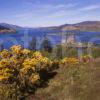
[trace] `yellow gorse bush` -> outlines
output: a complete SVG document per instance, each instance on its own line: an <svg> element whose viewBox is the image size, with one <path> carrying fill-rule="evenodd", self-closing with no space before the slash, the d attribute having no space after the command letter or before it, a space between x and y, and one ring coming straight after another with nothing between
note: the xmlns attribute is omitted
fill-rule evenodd
<svg viewBox="0 0 100 100"><path fill-rule="evenodd" d="M23 49L25 50L22 50L22 54L23 54L27 55L31 53L31 51L27 49Z"/></svg>
<svg viewBox="0 0 100 100"><path fill-rule="evenodd" d="M22 49L22 46L20 45L15 45L11 47L12 53L15 54L20 54Z"/></svg>
<svg viewBox="0 0 100 100"><path fill-rule="evenodd" d="M48 70L52 65L52 61L50 61L47 57L43 57L41 53L37 51L35 52L30 51L32 50L24 49L20 46L22 45L14 45L14 47L13 45L9 51L8 50L4 50L1 52L0 53L0 81L6 80L7 81L12 80L10 79L14 80L12 79L16 78L20 80L25 80L25 76L26 78L28 75L28 80L34 84L35 84L35 82L39 81L40 77L39 75L39 71L44 70Z"/></svg>
<svg viewBox="0 0 100 100"><path fill-rule="evenodd" d="M5 59L1 59L0 62L0 80L8 80L9 76L10 78L14 70L10 68L11 64L11 62L9 60Z"/></svg>
<svg viewBox="0 0 100 100"><path fill-rule="evenodd" d="M61 60L62 65L63 64L68 65L75 65L79 64L79 59L75 58L67 58L67 57Z"/></svg>
<svg viewBox="0 0 100 100"><path fill-rule="evenodd" d="M1 53L0 51L0 56L3 58L9 58L11 54L10 53L8 50L4 49Z"/></svg>
<svg viewBox="0 0 100 100"><path fill-rule="evenodd" d="M36 86L43 82L43 77L45 78L44 76L48 75L48 71L49 72L59 67L60 64L62 64L66 66L69 66L78 65L80 62L78 58L66 58L68 57L61 59L63 60L55 60L51 61L49 58L45 57L38 51L34 52L28 49L23 49L21 45L15 45L11 47L10 50L8 50L4 49L4 50L0 52L0 82L7 85L16 86L16 88L14 87L12 87L12 89L11 91L15 90L15 92L17 91L23 94L25 93L22 93L26 91L30 91L31 87L34 90L33 88L36 88ZM88 55L84 56L83 55L83 59L84 63L85 63L89 62L91 57Z"/></svg>
<svg viewBox="0 0 100 100"><path fill-rule="evenodd" d="M37 82L37 80L40 80L40 76L37 74L33 74L32 76L31 74L30 81L32 84L33 84Z"/></svg>
<svg viewBox="0 0 100 100"><path fill-rule="evenodd" d="M64 64L69 66L70 65L75 65L79 64L79 59L75 58L67 58L67 57L59 61L52 61L46 57L45 57L38 51L34 52L28 49L23 49L21 45L15 45L11 47L10 50L8 50L4 49L1 53L0 51L0 81L6 80L7 81L11 79L18 77L18 78L22 79L26 77L28 75L29 79L31 79L30 82L34 76L34 75L38 75L38 76L37 80L41 79L39 77L39 71L44 70L48 70L53 66L51 65L55 65ZM85 62L89 62L91 57L88 55L84 56L83 57L83 61ZM35 80L34 82L36 82L36 77ZM33 79L34 80L34 78Z"/></svg>
<svg viewBox="0 0 100 100"><path fill-rule="evenodd" d="M84 55L82 58L84 63L87 64L85 63L89 63L92 58L90 55Z"/></svg>

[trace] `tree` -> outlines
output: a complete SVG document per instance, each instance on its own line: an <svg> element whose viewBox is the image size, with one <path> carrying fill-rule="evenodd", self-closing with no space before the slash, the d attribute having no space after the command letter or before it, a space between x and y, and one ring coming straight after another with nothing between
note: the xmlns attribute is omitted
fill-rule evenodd
<svg viewBox="0 0 100 100"><path fill-rule="evenodd" d="M37 42L36 37L32 37L32 39L30 43L30 49L34 51L36 51L36 46Z"/></svg>
<svg viewBox="0 0 100 100"><path fill-rule="evenodd" d="M48 38L45 36L43 41L41 45L41 50L45 51L49 53L53 52L52 51L52 45Z"/></svg>
<svg viewBox="0 0 100 100"><path fill-rule="evenodd" d="M3 43L0 43L0 50L1 52L4 48Z"/></svg>

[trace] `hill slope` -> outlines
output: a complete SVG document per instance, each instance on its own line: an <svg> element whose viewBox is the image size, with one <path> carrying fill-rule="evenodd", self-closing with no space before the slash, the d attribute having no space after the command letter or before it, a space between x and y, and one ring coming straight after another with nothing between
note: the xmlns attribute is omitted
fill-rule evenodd
<svg viewBox="0 0 100 100"><path fill-rule="evenodd" d="M49 82L47 87L39 89L36 93L35 96L31 96L30 99L29 96L27 100L33 100L33 97L36 100L99 100L100 94L100 88L99 86L100 84L99 76L100 77L99 69L100 71L99 63L100 65L100 60L98 61L96 61L91 64L77 66L71 67L72 66L67 67L65 66L61 66L57 72L58 72L56 76L51 80Z"/></svg>
<svg viewBox="0 0 100 100"><path fill-rule="evenodd" d="M20 27L16 25L9 24L5 23L0 23L0 33L6 33L13 32L14 33L18 30L22 28L23 27Z"/></svg>
<svg viewBox="0 0 100 100"><path fill-rule="evenodd" d="M5 29L9 30L10 29L0 25L0 30L4 30Z"/></svg>
<svg viewBox="0 0 100 100"><path fill-rule="evenodd" d="M62 30L73 30L86 31L100 31L100 21L87 21L83 22L74 24L67 24L56 27L50 27L51 29Z"/></svg>
<svg viewBox="0 0 100 100"><path fill-rule="evenodd" d="M22 28L22 27L15 25L4 23L0 23L0 25L7 28L16 30Z"/></svg>
<svg viewBox="0 0 100 100"><path fill-rule="evenodd" d="M11 32L15 33L17 31L15 29L11 29L7 27L3 26L0 25L0 33L7 33Z"/></svg>

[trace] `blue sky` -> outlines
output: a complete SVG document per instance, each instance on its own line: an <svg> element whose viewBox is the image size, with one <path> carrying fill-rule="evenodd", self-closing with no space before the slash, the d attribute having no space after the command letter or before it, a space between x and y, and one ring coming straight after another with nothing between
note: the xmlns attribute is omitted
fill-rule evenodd
<svg viewBox="0 0 100 100"><path fill-rule="evenodd" d="M36 27L45 26L52 26L59 25L67 23L75 23L83 21L92 20L100 20L100 0L0 0L0 23L4 22L7 23L14 24L22 26Z"/></svg>

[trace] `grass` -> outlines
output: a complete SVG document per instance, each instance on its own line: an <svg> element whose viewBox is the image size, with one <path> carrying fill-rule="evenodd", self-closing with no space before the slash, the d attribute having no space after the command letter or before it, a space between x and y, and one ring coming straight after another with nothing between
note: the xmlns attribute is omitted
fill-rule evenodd
<svg viewBox="0 0 100 100"><path fill-rule="evenodd" d="M94 62L89 64L77 66L72 67L70 66L60 66L60 67L57 71L57 75L53 76L55 77L53 78L48 82L48 86L43 88L38 89L35 94L33 97L33 95L27 98L29 99L26 100L100 100L100 60L95 60Z"/></svg>

